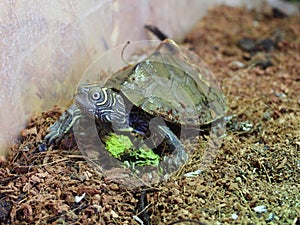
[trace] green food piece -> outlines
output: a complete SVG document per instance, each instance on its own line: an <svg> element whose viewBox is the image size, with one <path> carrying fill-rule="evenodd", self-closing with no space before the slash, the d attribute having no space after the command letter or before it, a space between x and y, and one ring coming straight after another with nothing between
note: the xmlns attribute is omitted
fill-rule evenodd
<svg viewBox="0 0 300 225"><path fill-rule="evenodd" d="M133 147L133 145L129 138L127 136L121 135L112 134L106 138L106 148L112 155L114 157L118 159L120 159L121 155L123 154L131 148Z"/></svg>
<svg viewBox="0 0 300 225"><path fill-rule="evenodd" d="M154 153L153 150L144 146L137 150L133 149L133 145L129 138L127 136L121 135L116 135L114 133L107 137L105 142L107 151L109 151L112 156L122 161L127 161L128 164L132 166L142 166L151 165L156 166L159 164L160 156Z"/></svg>
<svg viewBox="0 0 300 225"><path fill-rule="evenodd" d="M129 153L129 156L134 164L134 165L139 166L153 165L157 166L159 163L160 158L159 155L155 154L152 149L146 149L140 148L139 150L133 151Z"/></svg>

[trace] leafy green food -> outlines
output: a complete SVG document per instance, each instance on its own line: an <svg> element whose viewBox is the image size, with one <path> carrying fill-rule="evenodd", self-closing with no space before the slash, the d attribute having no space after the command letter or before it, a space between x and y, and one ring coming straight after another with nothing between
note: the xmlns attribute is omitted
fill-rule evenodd
<svg viewBox="0 0 300 225"><path fill-rule="evenodd" d="M159 164L160 156L154 153L153 150L145 146L142 147L137 150L134 147L132 143L128 137L123 135L117 135L113 133L109 136L107 138L105 142L106 144L106 148L110 153L112 156L124 162L126 161L131 166L150 166L148 165L156 166Z"/></svg>
<svg viewBox="0 0 300 225"><path fill-rule="evenodd" d="M159 155L155 154L152 149L146 149L140 148L139 150L133 151L129 153L129 157L131 162L135 164L133 165L140 166L153 165L157 166L159 163L160 158Z"/></svg>
<svg viewBox="0 0 300 225"><path fill-rule="evenodd" d="M114 157L118 159L120 159L120 156L126 152L128 150L133 147L133 145L129 138L127 136L121 135L116 135L114 133L107 137L106 142L106 148L112 155Z"/></svg>

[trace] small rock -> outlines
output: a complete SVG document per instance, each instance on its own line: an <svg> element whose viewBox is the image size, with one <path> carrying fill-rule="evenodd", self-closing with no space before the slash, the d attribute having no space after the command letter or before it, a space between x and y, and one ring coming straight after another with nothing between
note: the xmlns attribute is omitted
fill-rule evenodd
<svg viewBox="0 0 300 225"><path fill-rule="evenodd" d="M195 177L203 172L201 171L203 170L197 170L184 174L184 176L189 177Z"/></svg>
<svg viewBox="0 0 300 225"><path fill-rule="evenodd" d="M231 218L234 220L238 219L238 215L234 213L234 214L231 215Z"/></svg>
<svg viewBox="0 0 300 225"><path fill-rule="evenodd" d="M234 61L231 63L231 67L234 68L244 68L245 66L245 64L239 61Z"/></svg>
<svg viewBox="0 0 300 225"><path fill-rule="evenodd" d="M80 196L75 196L75 203L78 203L85 197L86 193L84 193Z"/></svg>
<svg viewBox="0 0 300 225"><path fill-rule="evenodd" d="M267 212L267 210L266 206L262 205L260 205L253 208L253 210L257 213L263 213Z"/></svg>
<svg viewBox="0 0 300 225"><path fill-rule="evenodd" d="M114 218L118 218L119 217L117 213L113 210L111 210L111 216Z"/></svg>
<svg viewBox="0 0 300 225"><path fill-rule="evenodd" d="M114 191L120 190L119 189L119 185L115 183L113 183L109 185L109 188Z"/></svg>

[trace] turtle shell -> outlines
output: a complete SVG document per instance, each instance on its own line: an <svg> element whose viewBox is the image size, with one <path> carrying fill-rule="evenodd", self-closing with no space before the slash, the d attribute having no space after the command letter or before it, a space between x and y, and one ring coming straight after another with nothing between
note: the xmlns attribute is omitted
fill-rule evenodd
<svg viewBox="0 0 300 225"><path fill-rule="evenodd" d="M135 65L129 65L113 74L105 83L104 86L120 92L131 102L136 106L141 108L148 113L155 116L160 116L164 119L169 122L192 126L204 125L212 122L224 116L226 109L224 97L221 91L214 82L212 78L212 72L199 59L195 54L191 56L190 52L178 46L171 40L167 39L158 46L150 56Z"/></svg>

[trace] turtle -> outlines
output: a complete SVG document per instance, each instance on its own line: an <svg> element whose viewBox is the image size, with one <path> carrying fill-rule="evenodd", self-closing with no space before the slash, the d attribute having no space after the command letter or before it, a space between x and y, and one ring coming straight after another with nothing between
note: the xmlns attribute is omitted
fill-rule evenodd
<svg viewBox="0 0 300 225"><path fill-rule="evenodd" d="M148 57L137 63L128 65L114 73L105 81L104 85L97 83L88 83L79 86L75 95L74 102L50 128L45 138L50 143L60 139L81 119L88 117L95 119L102 129L111 132L133 132L146 139L151 135L152 139L147 143L154 149L156 145L151 146L157 138L163 140L164 146L169 154L162 155L160 165L167 172L174 171L184 164L188 159L189 155L179 137L181 127L191 127L197 130L223 117L226 109L223 93L206 78L202 74L202 68L190 62L187 56L177 44L172 39L164 39Z"/></svg>

